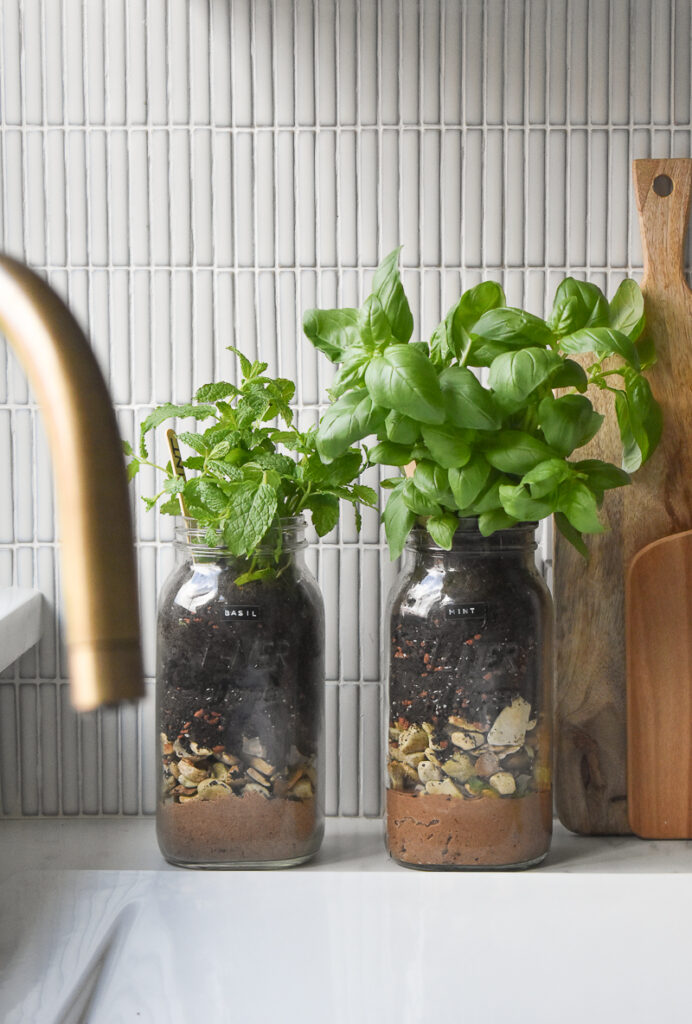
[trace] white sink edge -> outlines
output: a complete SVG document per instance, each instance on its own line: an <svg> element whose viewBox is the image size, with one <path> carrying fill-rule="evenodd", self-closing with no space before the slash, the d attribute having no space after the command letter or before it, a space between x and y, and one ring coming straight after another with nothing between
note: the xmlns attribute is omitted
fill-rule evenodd
<svg viewBox="0 0 692 1024"><path fill-rule="evenodd" d="M31 589L16 587L0 588L0 671L4 670L38 642L42 632L42 593Z"/></svg>

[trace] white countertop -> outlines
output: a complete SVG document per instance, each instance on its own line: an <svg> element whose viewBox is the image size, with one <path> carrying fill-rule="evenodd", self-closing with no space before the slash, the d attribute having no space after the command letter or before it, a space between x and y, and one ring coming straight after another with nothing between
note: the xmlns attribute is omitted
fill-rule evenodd
<svg viewBox="0 0 692 1024"><path fill-rule="evenodd" d="M0 822L0 1004L5 1024L65 1024L137 1021L170 1024L213 1021L243 1024L350 1024L357 1022L430 1024L438 1017L456 1021L571 1022L688 1022L692 1016L689 959L692 924L692 843L646 842L631 838L579 839L558 826L552 850L543 867L523 872L417 872L396 866L384 853L381 822L355 819L329 819L324 847L312 864L285 871L189 871L169 867L159 854L151 819L47 820Z"/></svg>

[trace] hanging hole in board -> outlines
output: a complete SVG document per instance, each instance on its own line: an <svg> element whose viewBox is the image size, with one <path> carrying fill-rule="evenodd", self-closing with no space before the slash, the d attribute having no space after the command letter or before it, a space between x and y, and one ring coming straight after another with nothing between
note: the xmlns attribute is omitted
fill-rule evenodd
<svg viewBox="0 0 692 1024"><path fill-rule="evenodd" d="M673 180L667 174L661 174L654 178L653 185L654 192L660 197L667 197L673 192Z"/></svg>

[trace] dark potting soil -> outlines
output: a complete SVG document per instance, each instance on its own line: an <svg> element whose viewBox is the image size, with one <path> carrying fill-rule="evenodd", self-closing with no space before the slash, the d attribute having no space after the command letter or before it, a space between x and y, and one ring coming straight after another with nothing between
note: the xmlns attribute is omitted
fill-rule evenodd
<svg viewBox="0 0 692 1024"><path fill-rule="evenodd" d="M276 765L286 764L292 745L306 758L314 754L321 720L324 683L324 628L321 601L313 586L300 579L291 567L278 578L237 586L233 583L234 571L211 566L201 567L195 573L209 576L210 598L206 603L187 601L185 582L192 576L189 564L173 577L161 603L158 628L159 727L172 742L180 736L205 748L223 747L226 751L241 754L244 739L259 737L263 750L261 755Z"/></svg>
<svg viewBox="0 0 692 1024"><path fill-rule="evenodd" d="M461 571L433 572L419 564L407 578L392 606L390 642L390 718L422 723L457 715L486 726L520 693L535 710L542 655L541 610L535 588L527 580L527 570L508 559L469 558Z"/></svg>

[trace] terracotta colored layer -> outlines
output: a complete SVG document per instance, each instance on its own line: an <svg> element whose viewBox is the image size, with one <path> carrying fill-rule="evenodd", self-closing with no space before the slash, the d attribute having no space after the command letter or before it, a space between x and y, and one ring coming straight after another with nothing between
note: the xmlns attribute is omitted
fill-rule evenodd
<svg viewBox="0 0 692 1024"><path fill-rule="evenodd" d="M497 867L517 865L535 860L545 854L549 847L552 828L550 792L530 794L520 799L482 798L474 801L452 797L411 794L387 790L387 843L390 854L400 863L421 866Z"/></svg>
<svg viewBox="0 0 692 1024"><path fill-rule="evenodd" d="M319 848L321 834L317 823L315 800L298 801L285 799L267 799L255 792L213 801L194 801L181 804L168 803L158 808L157 829L159 844L164 856L176 862L210 864L239 864L255 862L291 860L309 856Z"/></svg>

